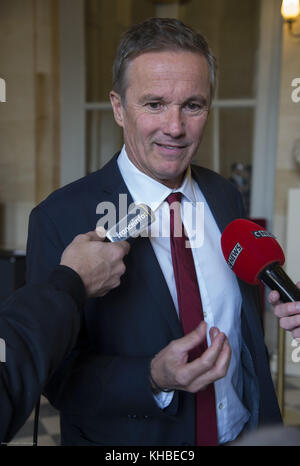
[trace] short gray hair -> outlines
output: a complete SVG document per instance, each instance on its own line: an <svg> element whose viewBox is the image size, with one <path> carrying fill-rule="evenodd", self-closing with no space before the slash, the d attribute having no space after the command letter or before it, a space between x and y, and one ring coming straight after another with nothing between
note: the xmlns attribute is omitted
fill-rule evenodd
<svg viewBox="0 0 300 466"><path fill-rule="evenodd" d="M203 35L176 19L162 18L152 18L133 26L124 33L118 48L113 66L113 88L121 97L124 103L127 86L126 77L126 71L129 63L138 56L144 53L158 51L189 51L201 54L206 58L209 66L210 76L211 101L213 97L216 85L216 60Z"/></svg>

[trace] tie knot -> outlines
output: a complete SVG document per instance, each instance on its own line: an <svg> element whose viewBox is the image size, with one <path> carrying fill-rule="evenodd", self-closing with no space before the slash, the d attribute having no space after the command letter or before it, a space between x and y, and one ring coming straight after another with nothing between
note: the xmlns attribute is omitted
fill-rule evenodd
<svg viewBox="0 0 300 466"><path fill-rule="evenodd" d="M176 193L172 193L166 198L168 199L166 199L169 204L170 205L174 203L175 202L179 202L179 203L181 202L182 194L181 192L174 192Z"/></svg>

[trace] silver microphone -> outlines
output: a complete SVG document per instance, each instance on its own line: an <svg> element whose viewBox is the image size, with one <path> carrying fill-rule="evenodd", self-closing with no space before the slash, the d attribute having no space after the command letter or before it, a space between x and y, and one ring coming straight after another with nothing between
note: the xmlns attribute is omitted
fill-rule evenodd
<svg viewBox="0 0 300 466"><path fill-rule="evenodd" d="M138 237L155 219L155 216L153 212L150 207L145 204L137 204L130 209L125 217L124 217L115 225L107 231L106 236L106 241L115 242L126 240L127 241L131 241Z"/></svg>

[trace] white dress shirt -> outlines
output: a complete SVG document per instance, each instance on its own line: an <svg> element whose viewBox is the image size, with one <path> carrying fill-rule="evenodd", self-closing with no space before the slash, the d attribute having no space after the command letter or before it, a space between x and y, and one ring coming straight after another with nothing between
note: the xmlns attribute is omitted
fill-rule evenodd
<svg viewBox="0 0 300 466"><path fill-rule="evenodd" d="M210 345L209 328L213 326L217 327L227 335L232 351L231 360L226 377L215 382L216 406L219 443L223 443L233 440L239 434L249 417L249 413L241 401L242 392L241 353L241 320L240 316L242 299L236 277L225 262L221 249L220 242L221 234L208 205L198 185L193 179L189 168L180 188L174 190L182 192L182 220L191 244L201 297L204 317L207 324L207 341ZM156 217L147 234L150 240L174 302L178 314L177 294L172 262L169 233L170 229L169 225L170 219L168 202L163 202L173 190L155 180L138 170L129 159L124 146L118 158L118 165L126 185L135 203L144 203L151 207ZM167 407L171 400L174 393L162 393L156 399L161 408Z"/></svg>

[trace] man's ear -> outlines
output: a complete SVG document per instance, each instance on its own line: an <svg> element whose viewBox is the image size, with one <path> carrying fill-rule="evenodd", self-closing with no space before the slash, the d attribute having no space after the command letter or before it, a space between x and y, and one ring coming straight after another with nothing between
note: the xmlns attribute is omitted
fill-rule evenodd
<svg viewBox="0 0 300 466"><path fill-rule="evenodd" d="M119 94L114 91L111 91L109 95L110 97L111 104L113 109L114 117L116 122L119 126L123 127L123 107L121 97Z"/></svg>

